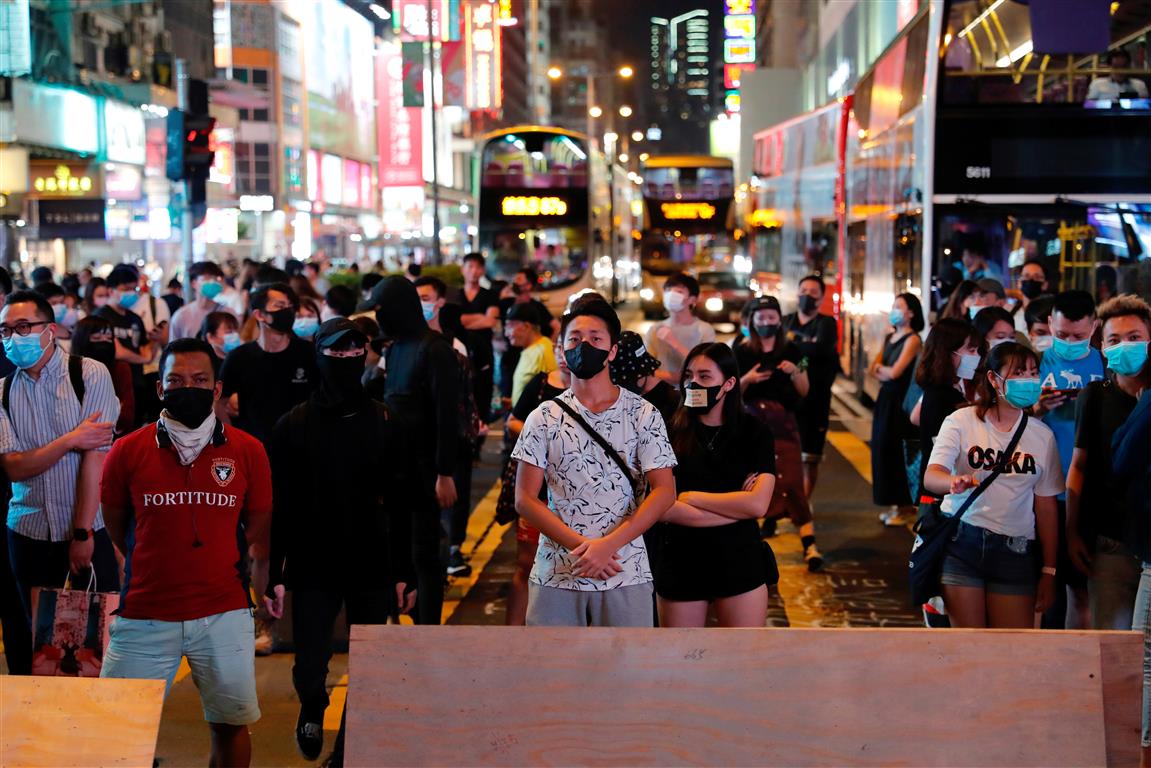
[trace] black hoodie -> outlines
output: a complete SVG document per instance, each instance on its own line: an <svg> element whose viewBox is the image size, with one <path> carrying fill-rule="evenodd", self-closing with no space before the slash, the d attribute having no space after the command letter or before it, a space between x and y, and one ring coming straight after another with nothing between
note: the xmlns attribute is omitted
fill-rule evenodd
<svg viewBox="0 0 1151 768"><path fill-rule="evenodd" d="M429 329L423 316L418 294L413 284L403 277L392 276L382 281L373 292L377 318L383 336L393 341L385 353L385 400L392 412L406 424L405 432L412 438L416 455L427 480L430 474L453 476L456 468L459 433L460 370L456 354L445 337Z"/></svg>

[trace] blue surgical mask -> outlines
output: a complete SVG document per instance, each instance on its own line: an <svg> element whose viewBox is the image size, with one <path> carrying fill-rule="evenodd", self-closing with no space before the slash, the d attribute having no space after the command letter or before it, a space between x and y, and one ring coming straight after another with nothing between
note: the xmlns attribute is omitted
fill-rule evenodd
<svg viewBox="0 0 1151 768"><path fill-rule="evenodd" d="M750 329L746 326L740 326L740 332L744 338L750 338L751 333Z"/></svg>
<svg viewBox="0 0 1151 768"><path fill-rule="evenodd" d="M1057 357L1067 361L1075 361L1087 357L1090 351L1090 340L1086 339L1074 342L1061 339L1056 337L1052 343L1052 350Z"/></svg>
<svg viewBox="0 0 1151 768"><path fill-rule="evenodd" d="M1018 408L1023 409L1029 408L1038 402L1041 392L1041 383L1038 377L1031 378L1014 378L1004 380L1004 397L1008 403Z"/></svg>
<svg viewBox="0 0 1151 768"><path fill-rule="evenodd" d="M960 360L959 364L956 368L956 374L958 378L967 381L971 380L975 374L982 358L977 354L964 354L959 356Z"/></svg>
<svg viewBox="0 0 1151 768"><path fill-rule="evenodd" d="M224 335L223 340L223 349L226 355L243 344L239 332L232 332Z"/></svg>
<svg viewBox="0 0 1151 768"><path fill-rule="evenodd" d="M1106 358L1108 367L1117 374L1124 376L1136 376L1143 370L1148 358L1148 341L1131 341L1119 343L1104 349L1103 353Z"/></svg>
<svg viewBox="0 0 1151 768"><path fill-rule="evenodd" d="M892 325L897 327L902 325L905 319L903 311L899 309L892 309L889 315L889 320Z"/></svg>
<svg viewBox="0 0 1151 768"><path fill-rule="evenodd" d="M131 309L137 302L139 298L138 294L133 292L134 293L117 293L117 301L120 306L125 309Z"/></svg>
<svg viewBox="0 0 1151 768"><path fill-rule="evenodd" d="M317 318L307 317L301 317L294 320L292 328L295 334L299 337L308 339L312 338L319 328L319 324Z"/></svg>
<svg viewBox="0 0 1151 768"><path fill-rule="evenodd" d="M202 296L210 300L213 300L222 292L223 288L222 282L214 281L204 282L199 289Z"/></svg>
<svg viewBox="0 0 1151 768"><path fill-rule="evenodd" d="M969 309L969 315L970 319L974 320L978 314L985 307L976 305L972 305Z"/></svg>
<svg viewBox="0 0 1151 768"><path fill-rule="evenodd" d="M426 322L431 322L435 316L437 308L436 306L436 302L425 302L421 301L421 305L423 316Z"/></svg>
<svg viewBox="0 0 1151 768"><path fill-rule="evenodd" d="M53 310L56 324L62 324L68 312L68 307L64 304L53 305Z"/></svg>
<svg viewBox="0 0 1151 768"><path fill-rule="evenodd" d="M41 346L40 339L44 332L38 334L30 334L26 336L22 336L15 334L8 338L3 340L3 347L6 356L14 365L21 369L27 369L35 365L44 353L44 347Z"/></svg>

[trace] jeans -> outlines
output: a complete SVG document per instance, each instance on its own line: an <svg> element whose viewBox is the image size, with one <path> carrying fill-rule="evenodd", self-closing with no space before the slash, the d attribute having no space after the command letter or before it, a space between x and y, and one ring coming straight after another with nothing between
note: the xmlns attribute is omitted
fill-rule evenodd
<svg viewBox="0 0 1151 768"><path fill-rule="evenodd" d="M8 530L8 546L12 570L24 609L29 628L31 625L31 588L36 587L62 588L70 571L69 552L70 541L56 542L33 539ZM101 592L116 592L120 591L119 572L112 543L105 528L94 533L94 547L92 563L96 578L96 589ZM89 576L87 571L72 579L72 586L76 589L87 589Z"/></svg>
<svg viewBox="0 0 1151 768"><path fill-rule="evenodd" d="M1143 562L1131 628L1144 633L1142 721L1142 747L1151 747L1151 562Z"/></svg>
<svg viewBox="0 0 1151 768"><path fill-rule="evenodd" d="M1130 630L1132 618L1141 577L1139 560L1119 541L1100 536L1096 540L1096 546L1088 583L1091 627L1096 630Z"/></svg>
<svg viewBox="0 0 1151 768"><path fill-rule="evenodd" d="M297 589L292 591L293 609L293 636L295 647L295 661L292 671L293 683L307 722L321 723L329 701L326 685L329 663L333 652L332 643L335 621L342 606L346 604L348 624L386 624L395 599L388 589L372 589L360 591L344 591L313 589Z"/></svg>
<svg viewBox="0 0 1151 768"><path fill-rule="evenodd" d="M7 541L7 527L0 527L3 536L0 540L0 626L2 630L4 649L9 674L18 675L31 675L31 632L23 601L11 567Z"/></svg>

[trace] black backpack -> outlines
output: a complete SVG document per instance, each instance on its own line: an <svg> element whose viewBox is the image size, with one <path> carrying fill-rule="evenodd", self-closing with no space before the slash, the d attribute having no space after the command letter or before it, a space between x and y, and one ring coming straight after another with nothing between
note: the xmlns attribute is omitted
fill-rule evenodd
<svg viewBox="0 0 1151 768"><path fill-rule="evenodd" d="M83 357L69 354L67 358L68 375L76 397L82 408L86 391L86 387L83 378ZM11 375L0 380L0 404L11 420L10 399L10 385Z"/></svg>

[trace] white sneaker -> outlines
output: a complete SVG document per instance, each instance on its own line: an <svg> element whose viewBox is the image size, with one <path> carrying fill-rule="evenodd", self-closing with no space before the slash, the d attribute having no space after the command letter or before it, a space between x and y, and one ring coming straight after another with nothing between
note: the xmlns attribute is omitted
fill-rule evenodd
<svg viewBox="0 0 1151 768"><path fill-rule="evenodd" d="M903 514L897 511L896 513L886 518L883 522L886 527L908 527L914 524L916 519L915 515L909 514Z"/></svg>
<svg viewBox="0 0 1151 768"><path fill-rule="evenodd" d="M900 510L897 506L893 506L879 514L879 521L886 526L888 520L898 515Z"/></svg>

